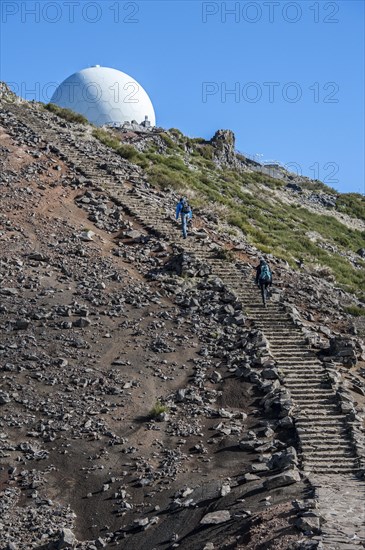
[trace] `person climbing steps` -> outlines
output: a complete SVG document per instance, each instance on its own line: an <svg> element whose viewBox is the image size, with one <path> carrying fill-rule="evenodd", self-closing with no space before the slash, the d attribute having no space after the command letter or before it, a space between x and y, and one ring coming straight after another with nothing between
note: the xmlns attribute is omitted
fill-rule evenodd
<svg viewBox="0 0 365 550"><path fill-rule="evenodd" d="M267 304L267 300L269 297L269 293L268 288L272 286L272 273L269 266L265 260L261 259L259 264L256 268L256 276L255 280L256 284L260 287L262 299L265 308Z"/></svg>
<svg viewBox="0 0 365 550"><path fill-rule="evenodd" d="M187 238L188 226L188 221L192 219L192 210L186 198L182 197L178 203L176 207L176 221L181 217L181 223L182 235L185 240Z"/></svg>

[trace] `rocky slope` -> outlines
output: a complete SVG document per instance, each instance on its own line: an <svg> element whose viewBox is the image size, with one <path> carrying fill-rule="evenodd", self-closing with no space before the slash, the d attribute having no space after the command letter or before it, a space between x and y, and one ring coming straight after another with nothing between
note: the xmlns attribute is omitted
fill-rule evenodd
<svg viewBox="0 0 365 550"><path fill-rule="evenodd" d="M208 208L197 209L190 238L184 243L172 218L177 192L151 188L148 173L93 137L91 128L63 121L36 104L18 102L3 89L0 117L1 165L0 349L2 382L0 393L0 488L1 494L0 547L5 549L100 548L264 549L327 548L358 548L364 541L363 509L365 372L362 332L345 308L360 305L357 298L312 272L292 270L282 259L271 257L276 283L269 308L263 311L252 279L259 252L249 241L226 233ZM250 162L232 156L232 143L222 141L218 162L234 162L235 168L251 174Z"/></svg>

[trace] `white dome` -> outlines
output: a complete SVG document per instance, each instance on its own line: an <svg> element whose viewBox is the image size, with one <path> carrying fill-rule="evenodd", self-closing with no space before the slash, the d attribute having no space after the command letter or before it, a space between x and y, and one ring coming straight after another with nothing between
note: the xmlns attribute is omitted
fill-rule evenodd
<svg viewBox="0 0 365 550"><path fill-rule="evenodd" d="M151 100L141 85L128 75L118 70L97 65L73 74L61 83L51 98L51 102L61 107L70 109L86 117L89 121L97 126L101 126L105 124L114 124L118 125L128 122L136 121L139 125L148 117L151 126L155 126L156 122L154 109Z"/></svg>

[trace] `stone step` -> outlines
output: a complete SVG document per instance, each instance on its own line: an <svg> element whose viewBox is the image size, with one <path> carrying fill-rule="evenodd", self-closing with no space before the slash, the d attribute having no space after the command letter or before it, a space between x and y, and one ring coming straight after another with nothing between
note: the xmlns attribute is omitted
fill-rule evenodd
<svg viewBox="0 0 365 550"><path fill-rule="evenodd" d="M339 466L333 462L329 462L328 464L321 464L323 465L308 463L303 462L303 467L304 471L308 474L321 474L325 475L336 474L353 474L359 471L359 468L356 466ZM337 550L334 546L329 550Z"/></svg>
<svg viewBox="0 0 365 550"><path fill-rule="evenodd" d="M324 447L337 448L351 452L353 457L354 447L348 434L339 432L335 433L322 434L322 437L319 431L315 432L309 433L298 431L298 435L300 440L301 445L306 447L311 448L318 450L319 447L323 445Z"/></svg>
<svg viewBox="0 0 365 550"><path fill-rule="evenodd" d="M280 330L276 330L275 327L268 327L266 331L270 338L275 342L281 343L282 342L298 341L306 343L303 333L298 329L294 327L291 328L290 331L284 332Z"/></svg>
<svg viewBox="0 0 365 550"><path fill-rule="evenodd" d="M313 357L305 357L301 359L300 357L296 357L290 358L292 357L281 356L279 352L278 354L275 355L275 359L279 362L279 361L283 363L288 364L293 363L294 366L298 360L300 365L301 364L305 363L306 365L311 366L315 365L319 367L324 371L325 370L323 365L317 358Z"/></svg>
<svg viewBox="0 0 365 550"><path fill-rule="evenodd" d="M241 302L250 312L251 318L256 322L260 322L261 320L268 321L272 320L276 322L276 321L285 320L293 326L292 321L288 313L289 312L284 311L277 302L267 302L266 307L263 307L260 294L260 301L251 302L250 304L246 304L242 301L241 296L239 290L236 293Z"/></svg>
<svg viewBox="0 0 365 550"><path fill-rule="evenodd" d="M313 453L306 453L305 457L303 457L303 461L307 463L315 463L319 465L323 465L332 462L331 457L325 456L318 456ZM339 457L339 463L336 465L346 466L350 465L356 467L357 458L353 457L343 457L342 455L338 455Z"/></svg>
<svg viewBox="0 0 365 550"><path fill-rule="evenodd" d="M319 405L327 404L330 399L331 403L334 399L338 403L338 399L336 393L330 388L314 388L311 386L306 387L305 382L303 382L303 387L301 388L296 386L291 388L290 384L286 384L286 388L289 390L292 396L299 399L303 398L307 396L313 400L317 400Z"/></svg>
<svg viewBox="0 0 365 550"><path fill-rule="evenodd" d="M275 350L277 355L281 355L286 356L290 355L295 356L300 356L304 355L313 358L318 359L313 351L307 347L301 346L297 346L293 345L287 346L281 345L283 346L272 346L269 338L269 342L271 351Z"/></svg>
<svg viewBox="0 0 365 550"><path fill-rule="evenodd" d="M274 331L274 330L278 330L280 328L288 328L289 332L293 327L294 326L289 318L286 319L282 318L275 319L274 317L273 319L267 318L263 318L263 316L262 315L259 319L255 320L255 324L257 325L264 326L270 328Z"/></svg>
<svg viewBox="0 0 365 550"><path fill-rule="evenodd" d="M313 437L328 437L331 439L337 437L339 441L345 440L349 440L349 434L344 417L340 420L336 420L331 423L330 421L325 422L319 418L317 422L313 418L313 422L299 423L295 420L295 426L299 437L305 436L306 438Z"/></svg>
<svg viewBox="0 0 365 550"><path fill-rule="evenodd" d="M321 444L315 445L317 444L312 445L308 442L300 440L300 447L302 451L304 458L308 456L309 453L314 452L320 453L324 456L330 456L326 453L338 452L347 454L347 456L354 458L354 450L349 443L338 444L333 440L325 441Z"/></svg>
<svg viewBox="0 0 365 550"><path fill-rule="evenodd" d="M268 339L270 350L276 360L280 357L284 359L288 359L295 358L293 359L302 358L312 360L316 360L318 364L323 365L311 350L307 349L296 348L290 349L281 349L279 346L275 347L272 346L269 339Z"/></svg>
<svg viewBox="0 0 365 550"><path fill-rule="evenodd" d="M332 386L329 383L326 377L323 373L316 371L312 371L305 374L301 372L296 372L293 370L288 372L287 369L279 369L279 373L283 376L286 387L298 387L302 388L308 386L306 385L312 386L316 385L325 389L331 389Z"/></svg>
<svg viewBox="0 0 365 550"><path fill-rule="evenodd" d="M294 330L292 327L284 326L276 324L275 325L265 324L257 324L255 320L253 323L253 328L257 329L264 333L269 341L272 339L280 342L280 338L281 340L286 342L301 339L302 342L304 337L302 332Z"/></svg>
<svg viewBox="0 0 365 550"><path fill-rule="evenodd" d="M324 381L329 382L329 372L324 367L317 363L311 363L306 361L297 363L290 361L288 362L284 361L279 367L280 371L289 379L296 379L298 376L298 379L303 380L309 379L311 376L315 377L320 378ZM277 363L280 363L280 360L276 360ZM303 366L307 365L306 370Z"/></svg>
<svg viewBox="0 0 365 550"><path fill-rule="evenodd" d="M342 415L326 415L325 419L322 415L318 414L312 416L302 417L304 416L299 416L295 419L295 423L297 430L301 429L307 433L311 431L315 431L327 430L329 434L332 431L337 431L346 430L346 418Z"/></svg>
<svg viewBox="0 0 365 550"><path fill-rule="evenodd" d="M314 399L337 399L335 394L332 389L325 390L318 388L292 388L291 386L290 391L292 396L297 400L303 397L308 396Z"/></svg>
<svg viewBox="0 0 365 550"><path fill-rule="evenodd" d="M284 377L287 383L296 382L304 382L312 380L327 382L328 378L325 372L321 369L319 365L314 364L308 365L305 371L303 367L303 363L295 364L291 362L289 363L280 363L280 361L277 361L278 370Z"/></svg>
<svg viewBox="0 0 365 550"><path fill-rule="evenodd" d="M268 334L280 335L287 334L293 335L292 326L287 323L284 322L282 323L275 322L275 330L268 331L267 329L271 329L273 328L273 324L269 321L268 322L262 321L261 320L259 324L257 321L254 321L254 328L256 328L260 330L265 334L265 332L268 332Z"/></svg>
<svg viewBox="0 0 365 550"><path fill-rule="evenodd" d="M321 439L318 435L317 438L301 435L300 440L301 445L302 449L311 448L322 448L320 447L326 448L328 447L333 448L337 448L341 449L342 448L347 450L352 449L349 442L343 441L337 441L335 437L331 438L323 438Z"/></svg>
<svg viewBox="0 0 365 550"><path fill-rule="evenodd" d="M331 397L336 397L335 393L331 387L324 387L316 385L314 382L307 383L303 380L302 385L297 384L293 384L287 383L286 379L284 379L284 384L286 389L288 389L293 397L294 398L303 394L308 394L316 398L321 398L322 395L326 397L326 398Z"/></svg>
<svg viewBox="0 0 365 550"><path fill-rule="evenodd" d="M314 352L309 344L303 339L299 339L296 337L284 338L286 337L279 338L276 336L271 336L269 340L270 346L272 349L292 351L309 351Z"/></svg>
<svg viewBox="0 0 365 550"><path fill-rule="evenodd" d="M302 381L302 384L287 383L287 379L284 379L284 384L287 389L293 394L291 395L296 395L297 393L306 392L311 393L309 392L314 392L314 395L317 395L317 390L319 394L323 390L333 391L330 386L326 387L322 386L315 381Z"/></svg>
<svg viewBox="0 0 365 550"><path fill-rule="evenodd" d="M331 386L326 383L320 378L313 378L315 377L307 378L299 378L295 377L291 378L291 379L284 375L283 380L285 387L290 391L294 390L294 394L302 392L309 392L313 390L326 390L330 391L333 390Z"/></svg>
<svg viewBox="0 0 365 550"><path fill-rule="evenodd" d="M323 538L322 541L322 548L325 550L360 550L365 547L364 542L358 544L354 543L350 543L343 539L336 539L327 541ZM325 536L323 532L322 537L323 537Z"/></svg>
<svg viewBox="0 0 365 550"><path fill-rule="evenodd" d="M294 363L296 362L310 364L318 364L318 359L315 358L310 352L306 354L299 354L290 352L284 353L278 351L278 352L272 354L277 362L288 363Z"/></svg>
<svg viewBox="0 0 365 550"><path fill-rule="evenodd" d="M312 446L304 444L301 442L300 446L303 459L304 461L308 458L325 458L333 460L336 459L340 460L342 462L343 459L348 459L357 460L354 456L354 451L348 446L337 446L329 444L328 445L324 444L320 446Z"/></svg>
<svg viewBox="0 0 365 550"><path fill-rule="evenodd" d="M291 337L280 339L276 336L272 336L266 332L265 331L265 335L269 342L271 350L273 351L274 349L280 351L281 347L286 345L295 347L296 349L307 345L305 341L301 340L296 337Z"/></svg>
<svg viewBox="0 0 365 550"><path fill-rule="evenodd" d="M258 311L253 312L251 308L251 318L255 320L255 323L260 323L261 321L266 322L270 322L275 323L279 321L285 321L291 325L292 325L292 321L286 312L281 311L278 309L272 309L269 307L263 308L261 303L262 311L263 309L261 316ZM245 306L249 308L251 306ZM239 296L238 294L238 298L240 298Z"/></svg>
<svg viewBox="0 0 365 550"><path fill-rule="evenodd" d="M325 462L318 462L310 460L308 461L303 461L303 468L304 472L308 473L310 472L316 474L354 474L360 470L356 463L347 463L339 462L335 459L336 460Z"/></svg>
<svg viewBox="0 0 365 550"><path fill-rule="evenodd" d="M262 307L262 302L257 302L253 303L251 298L251 301L247 301L244 305L252 310L252 313L257 313L258 316L262 311L262 315L275 311L284 315L287 315L287 312L283 307L276 303L268 302L268 307L264 309ZM242 300L242 303L244 303L244 300ZM242 297L240 294L240 298Z"/></svg>
<svg viewBox="0 0 365 550"><path fill-rule="evenodd" d="M314 411L318 416L318 425L321 420L321 415L327 417L334 414L339 412L338 408L336 403L331 402L319 405L316 399L311 400L307 400L304 398L296 398L292 397L294 405L299 409L298 414L304 415L308 413L310 414L314 414Z"/></svg>
<svg viewBox="0 0 365 550"><path fill-rule="evenodd" d="M312 363L307 361L301 362L297 364L292 361L288 361L284 360L279 368L281 372L283 372L288 379L297 379L297 378L305 380L311 377L319 377L325 380L328 380L328 376L326 371L322 365L315 362ZM275 357L276 362L280 363L281 361ZM304 369L303 365L306 365L307 369Z"/></svg>
<svg viewBox="0 0 365 550"><path fill-rule="evenodd" d="M336 394L332 392L310 392L304 389L301 391L292 391L290 390L291 394L293 398L298 404L305 401L307 405L311 403L315 404L317 403L319 407L328 407L337 405L338 401Z"/></svg>
<svg viewBox="0 0 365 550"><path fill-rule="evenodd" d="M320 436L322 433L323 437L327 436L331 439L337 437L339 441L345 440L348 441L350 436L346 425L345 419L341 417L341 420L333 420L331 423L327 418L327 421L321 418L317 418L317 422L313 417L313 420L303 423L299 423L295 418L295 425L299 438L303 435L309 437L314 436Z"/></svg>
<svg viewBox="0 0 365 550"><path fill-rule="evenodd" d="M339 426L335 424L331 425L327 424L323 424L319 423L308 424L306 428L300 427L295 423L298 436L301 439L309 440L311 438L315 439L320 437L327 438L330 440L336 440L341 442L346 441L350 441L348 433L344 424Z"/></svg>

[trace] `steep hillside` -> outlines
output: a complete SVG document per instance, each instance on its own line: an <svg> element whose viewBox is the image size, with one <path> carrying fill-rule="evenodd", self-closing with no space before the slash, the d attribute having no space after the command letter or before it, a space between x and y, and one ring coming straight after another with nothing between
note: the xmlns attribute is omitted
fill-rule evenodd
<svg viewBox="0 0 365 550"><path fill-rule="evenodd" d="M199 139L191 139L174 130L141 136L110 130L96 130L92 133L104 143L113 147L119 154L143 167L150 183L157 188L174 189L189 196L193 205L210 211L216 218L220 231L246 239L264 253L270 253L287 261L292 268L299 265L309 272L314 272L319 268L326 267L326 276L336 280L341 287L364 298L365 236L365 197L354 194L340 194L319 182L296 176L276 167L268 168L257 164L234 152L234 135L228 131L218 131L209 143Z"/></svg>
<svg viewBox="0 0 365 550"><path fill-rule="evenodd" d="M339 195L319 184L275 168L270 177L260 166L234 152L234 135L220 130L210 142L186 138L179 131L158 129L150 134L98 130L67 113L20 101L1 85L0 108L1 211L0 216L0 349L2 382L0 392L0 549L108 548L179 548L187 550L253 549L360 548L365 540L362 512L364 487L365 350L362 330L364 261L361 256L364 232L363 197ZM274 269L275 283L268 309L263 308L253 282L254 268L261 253L265 253ZM184 192L194 205L194 223L185 242L173 217L177 199Z"/></svg>

